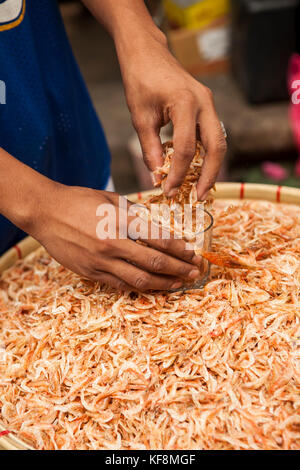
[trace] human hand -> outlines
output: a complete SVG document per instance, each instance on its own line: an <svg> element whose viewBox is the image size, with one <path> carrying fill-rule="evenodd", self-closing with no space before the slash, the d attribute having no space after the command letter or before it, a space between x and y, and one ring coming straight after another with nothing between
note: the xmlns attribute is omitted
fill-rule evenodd
<svg viewBox="0 0 300 470"><path fill-rule="evenodd" d="M196 140L196 127L198 126L200 134L200 139L206 151L207 156L204 162L202 173L197 186L198 198L203 201L208 191L214 184L226 151L226 142L222 127L216 112L211 91L187 73L170 53L163 35L154 35L144 34L142 38L131 44L129 50L124 40L117 48L122 71L128 105L131 112L133 123L139 137L145 162L151 171L162 165L162 145L159 135L161 127L172 121L174 130L173 140L174 144L174 159L165 186L166 195L173 197L185 176L195 152Z"/></svg>
<svg viewBox="0 0 300 470"><path fill-rule="evenodd" d="M128 215L129 201L122 210L119 206L119 194L78 187L70 187L58 184L52 182L47 190L47 201L44 206L37 210L27 225L26 230L43 244L48 252L61 264L80 275L95 281L103 282L121 290L168 290L178 288L183 284L182 279L196 279L199 275L199 271L195 265L201 261L201 257L194 256L194 252L185 249L185 244L183 240L165 239L145 240L147 247L137 243L128 237L124 239L98 239L96 229L99 219L96 214L97 210L101 205L116 212L116 232L124 231L124 227L119 227L126 222L129 227L131 219ZM120 217L119 210L123 211Z"/></svg>

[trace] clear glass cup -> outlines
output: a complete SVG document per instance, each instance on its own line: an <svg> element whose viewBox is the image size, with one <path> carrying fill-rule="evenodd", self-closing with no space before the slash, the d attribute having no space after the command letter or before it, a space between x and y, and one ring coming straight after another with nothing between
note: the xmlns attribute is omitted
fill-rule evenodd
<svg viewBox="0 0 300 470"><path fill-rule="evenodd" d="M197 207L197 220L196 229L188 231L188 236L186 236L186 232L183 230L181 235L175 238L182 238L187 244L187 249L193 249L197 255L202 253L200 252L209 252L211 248L212 235L214 219L210 212L203 208ZM209 279L210 271L210 262L204 258L202 258L200 265L197 266L200 272L199 278L192 280L185 279L183 287L170 291L172 292L192 290L195 290L203 288ZM169 232L170 228L152 218L151 221L154 225L158 226Z"/></svg>
<svg viewBox="0 0 300 470"><path fill-rule="evenodd" d="M211 249L212 236L214 219L210 212L205 209L197 209L200 210L202 214L201 221L195 234L194 240L189 240L190 248L194 249L195 254L201 254L201 252L209 252ZM184 283L183 287L175 290L178 291L182 291L202 289L205 285L209 279L210 273L210 262L206 259L202 257L200 265L197 266L200 272L199 278L194 280L189 280L187 279Z"/></svg>

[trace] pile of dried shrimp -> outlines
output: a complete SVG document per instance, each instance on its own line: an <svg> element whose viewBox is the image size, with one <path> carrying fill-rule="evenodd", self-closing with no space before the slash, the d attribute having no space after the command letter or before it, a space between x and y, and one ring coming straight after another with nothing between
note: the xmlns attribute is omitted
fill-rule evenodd
<svg viewBox="0 0 300 470"><path fill-rule="evenodd" d="M300 449L300 207L253 201L231 205L221 202L214 203L214 253L225 249L235 257L249 258L256 268L235 270L221 267L213 267L211 280L203 291L182 293L124 294L81 279L58 264L42 249L21 261L2 275L0 289L0 420L2 427L39 449Z"/></svg>

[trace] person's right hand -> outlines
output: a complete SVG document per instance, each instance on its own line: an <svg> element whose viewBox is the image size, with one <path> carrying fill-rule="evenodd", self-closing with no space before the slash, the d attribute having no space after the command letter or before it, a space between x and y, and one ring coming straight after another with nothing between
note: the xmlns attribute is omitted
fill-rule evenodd
<svg viewBox="0 0 300 470"><path fill-rule="evenodd" d="M129 239L99 239L96 233L96 228L100 218L95 215L100 204L108 204L114 206L118 215L118 209L119 194L78 187L71 187L53 183L47 195L47 200L35 213L25 230L38 240L56 260L66 267L84 277L107 284L121 290L168 290L181 287L183 279L195 279L200 275L196 265L202 258L194 256L194 252L185 249L185 241L170 239L145 240L148 247ZM125 222L127 215L127 209L123 209L124 213L120 219Z"/></svg>

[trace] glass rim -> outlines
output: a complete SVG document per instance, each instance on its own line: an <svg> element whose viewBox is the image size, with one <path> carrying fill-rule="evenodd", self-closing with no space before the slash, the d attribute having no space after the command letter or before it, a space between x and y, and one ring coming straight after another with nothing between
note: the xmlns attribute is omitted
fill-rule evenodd
<svg viewBox="0 0 300 470"><path fill-rule="evenodd" d="M200 208L200 210L201 210L207 214L209 216L210 220L210 221L207 227L202 231L200 231L196 232L196 234L200 233L204 233L210 230L212 227L214 223L214 218L212 214L206 209L204 208Z"/></svg>

